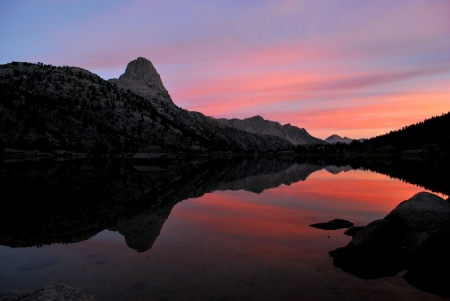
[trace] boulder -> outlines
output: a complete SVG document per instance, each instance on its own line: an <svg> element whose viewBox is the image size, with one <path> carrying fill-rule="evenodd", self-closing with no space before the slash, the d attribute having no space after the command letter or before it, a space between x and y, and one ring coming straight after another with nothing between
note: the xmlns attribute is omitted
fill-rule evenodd
<svg viewBox="0 0 450 301"><path fill-rule="evenodd" d="M435 231L427 231L423 232L415 232L409 233L404 236L402 240L402 248L406 251L411 255L417 254L417 251L425 244L426 244L430 237Z"/></svg>
<svg viewBox="0 0 450 301"><path fill-rule="evenodd" d="M389 249L395 248L400 246L402 236L402 232L396 225L389 221L384 219L380 219L372 222L358 232L353 238L349 245L356 248L361 249L375 250L384 249L388 248Z"/></svg>
<svg viewBox="0 0 450 301"><path fill-rule="evenodd" d="M415 268L426 269L450 268L450 231L447 229L439 230L421 233L418 239L413 240L414 244L412 249L410 244L408 247L404 241L401 246L405 249L410 246L409 253L411 255L413 260L410 266Z"/></svg>
<svg viewBox="0 0 450 301"><path fill-rule="evenodd" d="M356 234L348 245L330 252L330 256L334 258L334 265L352 274L364 279L371 279L396 275L400 271L405 267L402 259L400 246L402 231L389 221L381 219L370 223Z"/></svg>
<svg viewBox="0 0 450 301"><path fill-rule="evenodd" d="M4 295L0 295L0 301L44 301L53 300L57 301L61 300L82 301L96 301L93 297L87 293L82 289L63 284L53 284L48 286L32 290L22 290L14 291Z"/></svg>
<svg viewBox="0 0 450 301"><path fill-rule="evenodd" d="M354 226L354 224L346 220L340 219L334 219L330 221L325 223L320 223L312 224L309 226L316 228L318 228L324 230L335 230L343 228L349 228Z"/></svg>
<svg viewBox="0 0 450 301"><path fill-rule="evenodd" d="M427 231L438 230L450 227L450 203L438 196L427 192L419 192L410 199L401 203L384 218L387 220L409 232L422 232Z"/></svg>

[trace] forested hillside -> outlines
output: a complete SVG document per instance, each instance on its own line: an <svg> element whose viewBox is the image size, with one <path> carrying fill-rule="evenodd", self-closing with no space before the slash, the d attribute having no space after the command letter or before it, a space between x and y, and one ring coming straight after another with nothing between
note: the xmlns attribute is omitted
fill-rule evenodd
<svg viewBox="0 0 450 301"><path fill-rule="evenodd" d="M185 111L172 103L167 92L163 94L158 92L142 95L119 86L120 78L117 82L106 81L89 71L75 67L57 67L49 65L14 62L0 66L0 149L8 148L29 149L43 151L61 150L96 153L145 152L174 152L205 153L213 151L254 152L288 149L292 147L291 143L281 138L264 135L259 135L221 126L211 118L200 113ZM130 63L132 67L143 62L153 68L132 75L138 78L144 72L155 72L149 78L160 78L149 61L141 58ZM150 89L155 83L142 83L138 81L131 87ZM136 69L127 67L132 71Z"/></svg>
<svg viewBox="0 0 450 301"><path fill-rule="evenodd" d="M363 142L363 145L367 145L373 148L378 148L390 145L396 149L405 150L419 149L432 144L448 148L449 150L450 142L450 112L440 116L436 116L413 125L406 126L398 130L389 132L389 133L375 137Z"/></svg>

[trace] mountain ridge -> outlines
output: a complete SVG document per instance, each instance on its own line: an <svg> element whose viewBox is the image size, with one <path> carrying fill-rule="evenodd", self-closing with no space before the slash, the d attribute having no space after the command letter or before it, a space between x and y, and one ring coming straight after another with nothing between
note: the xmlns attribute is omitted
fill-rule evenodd
<svg viewBox="0 0 450 301"><path fill-rule="evenodd" d="M282 125L278 122L265 119L259 115L248 118L242 119L232 118L234 119L227 119L223 118L218 120L222 125L246 131L252 133L272 135L286 139L294 145L324 144L323 140L313 137L303 128L296 127L289 124Z"/></svg>
<svg viewBox="0 0 450 301"><path fill-rule="evenodd" d="M34 149L45 151L60 149L71 151L98 153L144 152L159 148L166 152L205 153L219 151L242 152L266 152L292 149L293 145L288 141L279 137L251 133L221 125L215 119L196 112L189 112L178 107L173 103L158 74L149 60L139 58L128 64L124 74L117 79L106 81L94 74L81 68L64 66L58 67L50 65L14 62L0 66L0 148Z"/></svg>

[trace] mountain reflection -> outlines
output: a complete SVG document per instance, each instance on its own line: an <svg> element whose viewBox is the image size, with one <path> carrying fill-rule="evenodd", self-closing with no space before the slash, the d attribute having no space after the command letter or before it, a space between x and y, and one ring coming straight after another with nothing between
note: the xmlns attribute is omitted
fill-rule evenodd
<svg viewBox="0 0 450 301"><path fill-rule="evenodd" d="M106 229L117 231L124 236L128 246L140 252L144 252L152 247L172 209L178 202L190 198L196 198L208 193L220 190L244 190L258 194L265 190L306 180L312 173L324 169L330 173L337 174L356 168L361 168L362 164L353 162L339 166L322 161L299 162L288 160L261 158L252 159L195 160L171 164L144 166L134 166L125 162L97 161L18 163L1 165L0 179L4 186L0 193L0 244L13 247L37 246L55 243L72 243L85 240Z"/></svg>

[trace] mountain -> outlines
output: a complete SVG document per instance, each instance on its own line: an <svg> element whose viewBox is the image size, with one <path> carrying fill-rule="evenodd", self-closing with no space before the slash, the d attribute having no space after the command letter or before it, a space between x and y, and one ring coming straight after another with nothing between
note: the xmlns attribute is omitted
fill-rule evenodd
<svg viewBox="0 0 450 301"><path fill-rule="evenodd" d="M330 144L341 143L349 144L354 140L347 137L343 137L343 138L338 135L334 134L325 139L325 143L326 142Z"/></svg>
<svg viewBox="0 0 450 301"><path fill-rule="evenodd" d="M9 64L0 65L0 149L6 148L29 149L44 151L63 150L79 152L104 153L139 152L202 153L221 151L242 152L264 152L291 149L294 145L285 139L273 136L251 133L222 125L215 119L196 112L190 112L177 107L171 99L152 63L144 58L138 58L128 64L124 74L117 79L106 81L89 71L76 67L57 67L49 65L13 62Z"/></svg>
<svg viewBox="0 0 450 301"><path fill-rule="evenodd" d="M291 142L292 144L297 145L325 144L323 140L313 137L304 128L300 128L288 124L282 125L277 122L266 120L259 115L241 120L239 119L218 119L219 122L225 126L241 130L252 133L270 135L283 138Z"/></svg>

